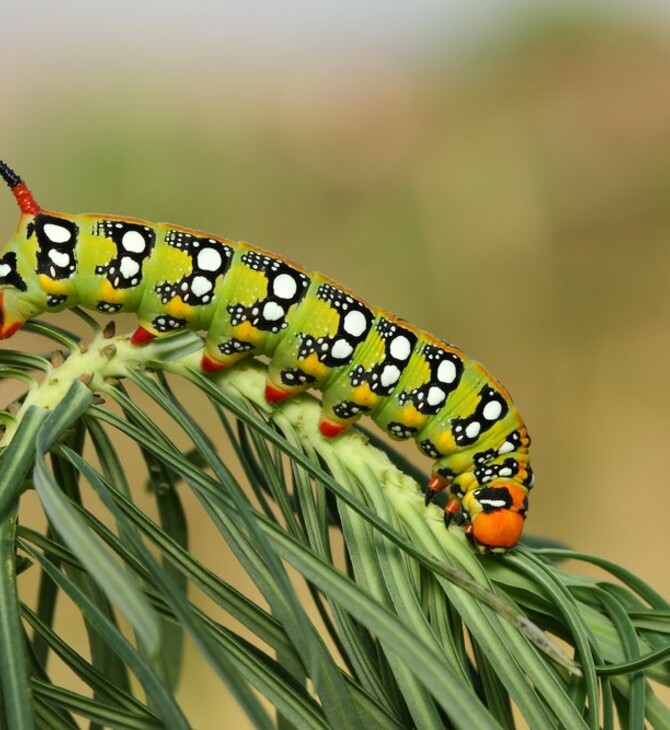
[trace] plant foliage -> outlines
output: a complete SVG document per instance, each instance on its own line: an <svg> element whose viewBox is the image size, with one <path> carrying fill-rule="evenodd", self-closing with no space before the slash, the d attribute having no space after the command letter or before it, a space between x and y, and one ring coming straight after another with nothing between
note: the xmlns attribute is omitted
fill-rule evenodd
<svg viewBox="0 0 670 730"><path fill-rule="evenodd" d="M381 442L355 431L329 441L318 434L319 403L305 394L270 412L263 399L264 365L252 361L212 378L198 371L200 339L188 332L139 349L107 329L85 347L69 332L34 321L27 326L67 351L49 358L6 350L0 351L0 375L26 383L26 393L1 416L5 431L0 459L0 673L3 728L73 728L88 720L92 728L191 728L175 694L186 636L241 705L255 728L513 728L520 718L533 728L612 728L616 726L670 728L670 710L653 695L652 683L670 684L670 605L635 575L606 560L551 546L522 546L503 558L478 558L457 526L445 531L438 506L425 507L411 466ZM212 543L223 539L260 592L262 603L250 599L188 552L188 519L181 498L189 489L208 517ZM157 504L157 522L137 507L128 476L129 455L118 446L119 434L133 440L144 462L147 484ZM89 642L85 657L74 651L55 628L56 601L63 594L77 607ZM21 495L34 488L47 520L43 533L19 523ZM90 689L86 694L56 684L49 672L55 655ZM244 633L220 623L191 600L195 589L236 620ZM579 577L556 565L566 558L593 563L606 573L601 581ZM206 397L212 413L200 413L172 389L175 375L189 382L189 391ZM32 604L23 596L16 575L26 570L40 572L40 591ZM87 509L90 492L103 504L105 520ZM180 449L171 434L179 431L190 446ZM147 416L146 402L160 408L160 418Z"/></svg>

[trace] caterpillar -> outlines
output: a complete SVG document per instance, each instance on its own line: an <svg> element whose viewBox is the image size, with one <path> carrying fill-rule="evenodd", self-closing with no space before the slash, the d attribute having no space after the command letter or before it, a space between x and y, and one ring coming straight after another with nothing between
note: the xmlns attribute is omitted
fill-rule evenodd
<svg viewBox="0 0 670 730"><path fill-rule="evenodd" d="M504 553L519 542L527 512L528 494L534 480L528 454L530 437L507 391L484 367L453 346L368 303L326 277L252 245L184 227L112 215L55 213L41 208L22 179L6 164L0 161L0 174L15 196L21 213L18 227L0 259L0 340L11 336L32 316L79 306L109 315L121 312L136 312L139 323L130 340L137 346L185 328L205 332L202 370L212 373L253 355L269 358L266 398L272 405L311 387L322 392L322 415L319 428L325 437L335 437L365 414L393 439L414 439L420 451L435 461L425 494L427 505L440 490L448 490L444 518L447 528L454 517L465 525L466 535L480 553Z"/></svg>

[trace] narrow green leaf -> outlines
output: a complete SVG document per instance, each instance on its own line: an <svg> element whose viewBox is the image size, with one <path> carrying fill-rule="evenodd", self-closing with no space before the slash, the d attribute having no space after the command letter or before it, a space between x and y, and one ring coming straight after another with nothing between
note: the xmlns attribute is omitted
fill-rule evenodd
<svg viewBox="0 0 670 730"><path fill-rule="evenodd" d="M93 536L59 489L44 460L44 455L65 429L84 413L90 402L91 394L81 383L75 382L57 407L53 410L37 439L38 455L35 463L34 482L44 509L63 540L86 568L113 604L119 607L140 637L147 652L153 657L160 649L160 630L157 618L132 577L113 559Z"/></svg>
<svg viewBox="0 0 670 730"><path fill-rule="evenodd" d="M93 700L70 691L33 678L32 687L36 696L56 707L62 708L79 715L108 726L130 730L154 730L165 727L161 720L138 716L133 713L110 706L98 700Z"/></svg>
<svg viewBox="0 0 670 730"><path fill-rule="evenodd" d="M189 724L169 691L144 659L119 631L99 610L75 584L55 567L50 561L28 545L24 545L24 549L33 557L50 576L72 599L114 651L119 655L142 684L155 710L161 717L166 726L178 730L190 730Z"/></svg>
<svg viewBox="0 0 670 730"><path fill-rule="evenodd" d="M222 511L218 513L218 526L271 605L273 613L280 621L293 641L298 644L298 654L309 664L306 668L331 723L337 726L351 726L363 721L352 701L349 689L340 676L340 672L305 613L281 564L256 522L256 516L209 441L188 413L176 401L165 398L163 392L148 378L133 374L133 380L159 403L182 427L213 470L222 485L226 485L238 513L238 521L233 520L230 515Z"/></svg>
<svg viewBox="0 0 670 730"><path fill-rule="evenodd" d="M49 415L47 411L32 406L25 413L9 444L0 455L0 522L5 520L23 484L27 474L34 462L37 435L42 425Z"/></svg>
<svg viewBox="0 0 670 730"><path fill-rule="evenodd" d="M140 540L134 527L124 530L127 537L132 543L135 552L140 558L150 574L154 586L174 612L210 663L227 685L256 727L270 729L272 726L266 712L244 682L240 680L226 655L222 652L216 650L209 644L200 624L184 597L182 592L174 583L167 572L159 565ZM119 524L129 524L112 500L109 491L115 489L114 485L105 485L102 480L86 462L71 452L86 479L113 514Z"/></svg>
<svg viewBox="0 0 670 730"><path fill-rule="evenodd" d="M460 728L496 728L500 727L478 702L472 702L465 687L433 647L412 634L397 617L329 565L297 543L279 530L268 525L266 530L280 554L307 578L338 603L342 605L364 625L397 652L429 690L456 726Z"/></svg>
<svg viewBox="0 0 670 730"><path fill-rule="evenodd" d="M15 559L14 543L16 520L10 516L0 523L0 645L2 649L0 656L0 676L5 716L12 730L29 730L35 727L23 629L21 623L14 563Z"/></svg>
<svg viewBox="0 0 670 730"><path fill-rule="evenodd" d="M22 616L42 639L79 678L101 696L127 710L140 714L145 714L148 719L158 719L126 690L121 689L109 681L105 675L100 672L80 655L73 650L71 646L55 633L50 626L40 620L39 616L26 605L22 603Z"/></svg>

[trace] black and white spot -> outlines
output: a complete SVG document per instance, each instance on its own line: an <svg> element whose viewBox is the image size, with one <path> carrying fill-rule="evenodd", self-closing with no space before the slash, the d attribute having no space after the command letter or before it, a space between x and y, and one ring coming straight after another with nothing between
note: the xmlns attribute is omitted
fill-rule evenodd
<svg viewBox="0 0 670 730"><path fill-rule="evenodd" d="M535 482L535 476L531 466L528 464L526 464L525 469L527 473L526 477L523 479L522 484L530 489L534 486Z"/></svg>
<svg viewBox="0 0 670 730"><path fill-rule="evenodd" d="M248 322L257 329L275 334L288 326L287 317L289 310L303 299L309 287L309 278L303 273L282 261L255 251L246 251L241 258L242 263L250 269L263 273L267 281L267 291L265 297L254 302L250 305L233 304L228 306L230 321L233 326Z"/></svg>
<svg viewBox="0 0 670 730"><path fill-rule="evenodd" d="M316 383L316 378L298 368L284 369L280 373L280 379L283 384L293 388L298 387L302 387L306 385L310 385Z"/></svg>
<svg viewBox="0 0 670 730"><path fill-rule="evenodd" d="M509 409L508 403L501 394L490 386L486 385L479 392L480 400L473 414L465 418L455 418L452 422L452 432L457 446L462 447L475 443L480 436L492 427L495 423L506 415Z"/></svg>
<svg viewBox="0 0 670 730"><path fill-rule="evenodd" d="M458 387L464 368L463 361L457 353L432 345L426 344L419 354L430 367L430 378L420 386L411 390L402 392L398 396L398 402L401 406L410 403L421 413L427 415L433 415L439 412L445 404L448 396Z"/></svg>
<svg viewBox="0 0 670 730"><path fill-rule="evenodd" d="M512 507L513 501L509 490L505 487L484 487L474 491L473 496L479 503L485 513L496 511L502 509L508 509Z"/></svg>
<svg viewBox="0 0 670 730"><path fill-rule="evenodd" d="M425 439L420 442L419 447L425 455L431 458L436 459L440 458L442 455L438 450L435 444L429 439Z"/></svg>
<svg viewBox="0 0 670 730"><path fill-rule="evenodd" d="M519 464L514 458L506 458L503 463L485 465L475 468L474 474L479 484L486 484L496 478L513 478L519 471Z"/></svg>
<svg viewBox="0 0 670 730"><path fill-rule="evenodd" d="M67 295L49 294L47 297L47 307L54 308L63 305L67 300Z"/></svg>
<svg viewBox="0 0 670 730"><path fill-rule="evenodd" d="M526 450L530 443L530 437L526 434L523 439L520 430L515 430L507 436L502 445L498 448L497 453L498 455L502 455L513 452L518 451L522 449Z"/></svg>
<svg viewBox="0 0 670 730"><path fill-rule="evenodd" d="M165 333L183 329L187 323L185 319L176 318L168 315L162 314L153 319L152 324L158 333Z"/></svg>
<svg viewBox="0 0 670 730"><path fill-rule="evenodd" d="M97 223L95 234L100 235L112 240L116 246L116 253L107 264L97 266L95 271L96 275L104 275L115 289L128 289L139 285L142 280L142 267L144 262L150 254L155 244L155 233L153 229L146 225L110 220L102 220Z"/></svg>
<svg viewBox="0 0 670 730"><path fill-rule="evenodd" d="M27 291L27 285L18 272L17 267L17 258L15 252L7 252L0 260L0 286L7 287L13 287L21 291Z"/></svg>
<svg viewBox="0 0 670 730"><path fill-rule="evenodd" d="M475 453L473 457L473 463L477 466L481 466L493 460L496 456L500 455L498 451L494 449L487 449L480 452Z"/></svg>
<svg viewBox="0 0 670 730"><path fill-rule="evenodd" d="M45 275L56 281L69 278L76 272L77 262L75 251L79 229L77 225L71 221L53 216L38 214L35 219L35 230L39 246L37 253L37 273Z"/></svg>
<svg viewBox="0 0 670 730"><path fill-rule="evenodd" d="M233 258L233 250L231 246L206 236L199 237L188 232L177 230L170 230L166 235L166 242L171 246L187 253L191 260L191 271L175 282L163 282L157 285L155 289L164 305L179 295L183 302L194 306L210 304L213 300L217 279L227 273Z"/></svg>
<svg viewBox="0 0 670 730"><path fill-rule="evenodd" d="M416 335L409 330L383 317L379 317L374 327L384 343L385 350L383 360L367 370L361 365L354 367L349 374L352 386L356 387L366 382L371 390L378 395L384 397L392 393L408 363L417 340Z"/></svg>
<svg viewBox="0 0 670 730"><path fill-rule="evenodd" d="M408 426L398 422L392 421L387 424L386 429L389 435L397 439L407 439L413 437L417 432L417 428Z"/></svg>
<svg viewBox="0 0 670 730"><path fill-rule="evenodd" d="M255 349L255 346L251 343L242 341L235 338L231 338L228 340L219 344L218 345L218 349L221 354L225 356L231 356L249 352Z"/></svg>
<svg viewBox="0 0 670 730"><path fill-rule="evenodd" d="M360 405L351 400L347 400L336 404L332 409L335 416L344 421L353 419L370 410L369 406Z"/></svg>
<svg viewBox="0 0 670 730"><path fill-rule="evenodd" d="M372 311L361 302L344 292L329 284L322 284L317 290L316 294L317 298L327 303L340 314L337 332L330 336L315 337L311 335L301 335L301 342L298 349L298 359L304 359L315 353L319 361L328 367L336 367L343 366L351 362L357 347L364 342L371 327L374 317Z"/></svg>
<svg viewBox="0 0 670 730"><path fill-rule="evenodd" d="M108 302L101 300L96 303L96 309L99 311L107 314L111 314L119 312L123 306L121 303L114 303Z"/></svg>

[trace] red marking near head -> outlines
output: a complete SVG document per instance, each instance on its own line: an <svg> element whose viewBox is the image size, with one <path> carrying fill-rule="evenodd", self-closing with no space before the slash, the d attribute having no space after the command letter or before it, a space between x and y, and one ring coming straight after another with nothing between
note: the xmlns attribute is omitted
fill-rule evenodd
<svg viewBox="0 0 670 730"><path fill-rule="evenodd" d="M201 362L201 367L204 372L212 373L220 371L227 368L227 365L221 363L216 361L207 354L203 354Z"/></svg>
<svg viewBox="0 0 670 730"><path fill-rule="evenodd" d="M265 398L270 405L275 405L279 403L287 398L293 394L289 391L286 391L278 388L271 384L267 384L265 388Z"/></svg>
<svg viewBox="0 0 670 730"><path fill-rule="evenodd" d="M339 424L326 420L322 420L319 424L319 430L322 435L328 438L333 438L349 428L349 424Z"/></svg>
<svg viewBox="0 0 670 730"><path fill-rule="evenodd" d="M141 346L146 344L155 339L156 335L150 332L144 328L140 326L138 326L132 335L130 340L131 344L137 346Z"/></svg>
<svg viewBox="0 0 670 730"><path fill-rule="evenodd" d="M22 212L26 214L35 215L41 211L40 207L33 197L32 193L24 182L20 182L12 188L12 192L14 195Z"/></svg>
<svg viewBox="0 0 670 730"><path fill-rule="evenodd" d="M8 339L18 331L22 327L25 322L22 320L12 322L8 322L6 313L4 307L4 300L2 291L0 291L0 339Z"/></svg>

